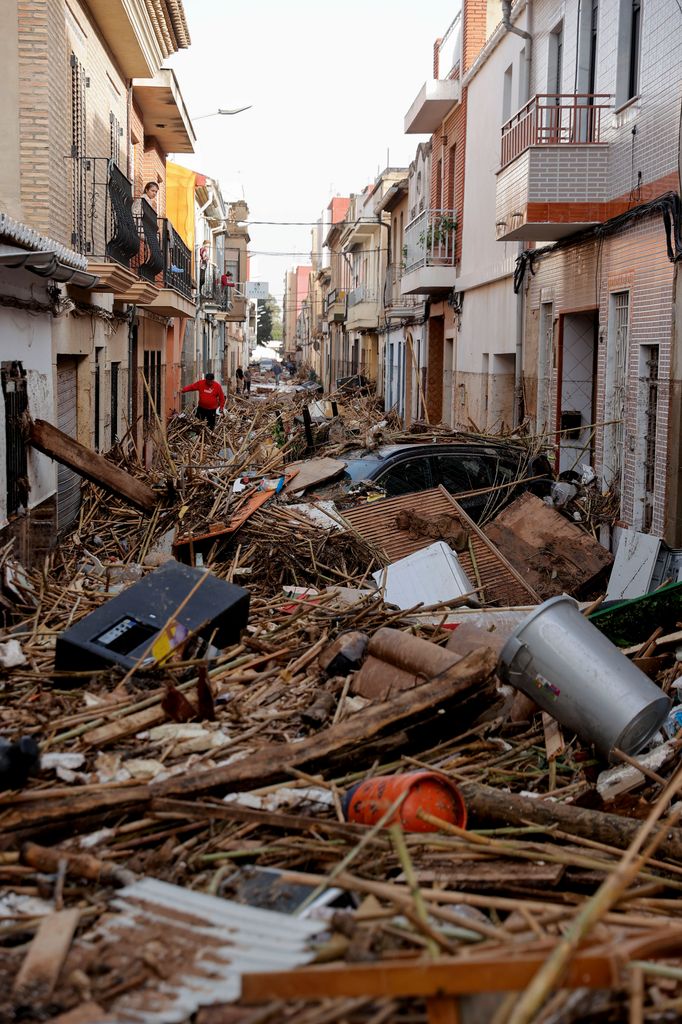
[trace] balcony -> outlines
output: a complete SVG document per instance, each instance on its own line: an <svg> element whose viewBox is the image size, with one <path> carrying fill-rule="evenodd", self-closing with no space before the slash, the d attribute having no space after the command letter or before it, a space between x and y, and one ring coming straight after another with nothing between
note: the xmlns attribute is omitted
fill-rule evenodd
<svg viewBox="0 0 682 1024"><path fill-rule="evenodd" d="M611 96L601 94L544 94L534 96L519 112L502 126L501 143L501 167L497 175L496 200L496 227L498 240L517 240L554 241L623 212L628 204L610 202L607 170L608 146L603 140L604 112L612 109Z"/></svg>
<svg viewBox="0 0 682 1024"><path fill-rule="evenodd" d="M196 137L174 73L170 68L161 68L153 79L141 78L134 78L132 82L134 99L141 113L146 136L154 136L165 153L193 153Z"/></svg>
<svg viewBox="0 0 682 1024"><path fill-rule="evenodd" d="M348 293L347 302L346 330L376 330L379 323L379 299L378 290L370 284L364 282Z"/></svg>
<svg viewBox="0 0 682 1024"><path fill-rule="evenodd" d="M450 209L427 209L411 221L405 228L403 253L404 263L401 287L403 296L418 294L435 294L452 290L455 284L456 211Z"/></svg>
<svg viewBox="0 0 682 1024"><path fill-rule="evenodd" d="M100 278L93 291L112 292L117 300L141 304L154 298L158 291L154 283L154 275L149 273L152 243L146 232L152 233L156 215L151 206L144 201L152 215L145 227L142 211L136 216L133 210L132 184L111 159L105 158L74 158L72 164L73 184L73 226L71 242L74 249L87 257L89 269Z"/></svg>
<svg viewBox="0 0 682 1024"><path fill-rule="evenodd" d="M442 38L438 42L436 49L435 79L425 83L404 118L404 134L431 134L437 130L454 105L460 101L461 89L459 78L461 19L459 11Z"/></svg>
<svg viewBox="0 0 682 1024"><path fill-rule="evenodd" d="M402 266L397 263L390 263L387 268L386 279L384 291L384 310L386 319L408 319L415 316L424 316L424 298L417 295L403 295L402 290L402 281L403 273Z"/></svg>
<svg viewBox="0 0 682 1024"><path fill-rule="evenodd" d="M346 318L346 307L347 293L345 289L341 289L335 288L330 291L326 297L325 312L327 322L343 323Z"/></svg>

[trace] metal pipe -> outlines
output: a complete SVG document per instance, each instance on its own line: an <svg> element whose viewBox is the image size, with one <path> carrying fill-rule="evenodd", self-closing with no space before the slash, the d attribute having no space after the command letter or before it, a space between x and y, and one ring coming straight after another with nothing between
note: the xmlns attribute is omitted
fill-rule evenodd
<svg viewBox="0 0 682 1024"><path fill-rule="evenodd" d="M517 294L515 357L514 405L513 413L514 425L519 425L524 418L523 383L524 329L525 313L525 294L523 286ZM524 97L519 93L519 100L522 106L529 101L531 82L532 40L532 33L516 27L511 21L512 0L502 0L502 23L506 31L514 34L522 38L526 41L523 52L524 70ZM531 25L532 11L531 0L529 0L527 7L529 28ZM518 251L519 255L524 251L524 241L519 241Z"/></svg>

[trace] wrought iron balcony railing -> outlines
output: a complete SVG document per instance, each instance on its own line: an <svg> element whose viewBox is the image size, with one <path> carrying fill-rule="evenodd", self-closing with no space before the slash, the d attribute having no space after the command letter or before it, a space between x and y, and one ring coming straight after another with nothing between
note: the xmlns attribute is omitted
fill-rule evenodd
<svg viewBox="0 0 682 1024"><path fill-rule="evenodd" d="M131 183L111 159L95 157L77 157L72 159L72 247L81 254L100 260L111 259L127 268L139 251L139 234L132 208L133 200Z"/></svg>
<svg viewBox="0 0 682 1024"><path fill-rule="evenodd" d="M557 145L596 144L601 142L602 112L612 107L610 94L537 94L501 127L501 166L506 166L532 146L553 144Z"/></svg>
<svg viewBox="0 0 682 1024"><path fill-rule="evenodd" d="M161 247L163 255L163 264L162 279L164 287L172 288L190 300L193 296L194 284L192 277L192 262L191 251L167 218L159 218L160 227Z"/></svg>

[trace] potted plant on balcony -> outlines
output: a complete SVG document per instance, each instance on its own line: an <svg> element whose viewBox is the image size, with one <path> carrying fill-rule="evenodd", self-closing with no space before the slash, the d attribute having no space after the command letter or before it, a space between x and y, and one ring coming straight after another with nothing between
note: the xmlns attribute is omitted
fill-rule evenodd
<svg viewBox="0 0 682 1024"><path fill-rule="evenodd" d="M457 227L457 219L442 215L433 220L427 229L421 232L419 236L419 244L424 249L431 249L442 244L447 242L451 232Z"/></svg>

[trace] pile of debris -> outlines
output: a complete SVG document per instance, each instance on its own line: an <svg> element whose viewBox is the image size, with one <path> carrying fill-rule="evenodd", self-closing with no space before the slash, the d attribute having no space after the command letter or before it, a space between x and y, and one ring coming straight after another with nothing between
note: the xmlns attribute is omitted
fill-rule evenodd
<svg viewBox="0 0 682 1024"><path fill-rule="evenodd" d="M2 629L0 636L0 1020L165 1022L429 1022L460 1019L502 1023L678 1020L682 1003L682 924L677 893L682 885L682 813L678 698L682 585L649 574L639 592L604 597L635 559L633 538L622 539L617 562L593 537L590 523L525 490L488 522L475 522L444 488L339 506L314 497L315 487L343 473L343 452L403 436L370 396L338 397L317 426L306 396L294 391L231 399L214 432L180 416L138 454L124 442L107 459L73 450L57 452L73 466L89 460L80 519L48 564L25 569L6 547L0 554ZM538 452L532 439L507 438L501 443L526 446L528 463ZM104 462L129 479L117 491ZM35 433L45 451L56 444L39 425ZM429 426L418 438L455 436Z"/></svg>

